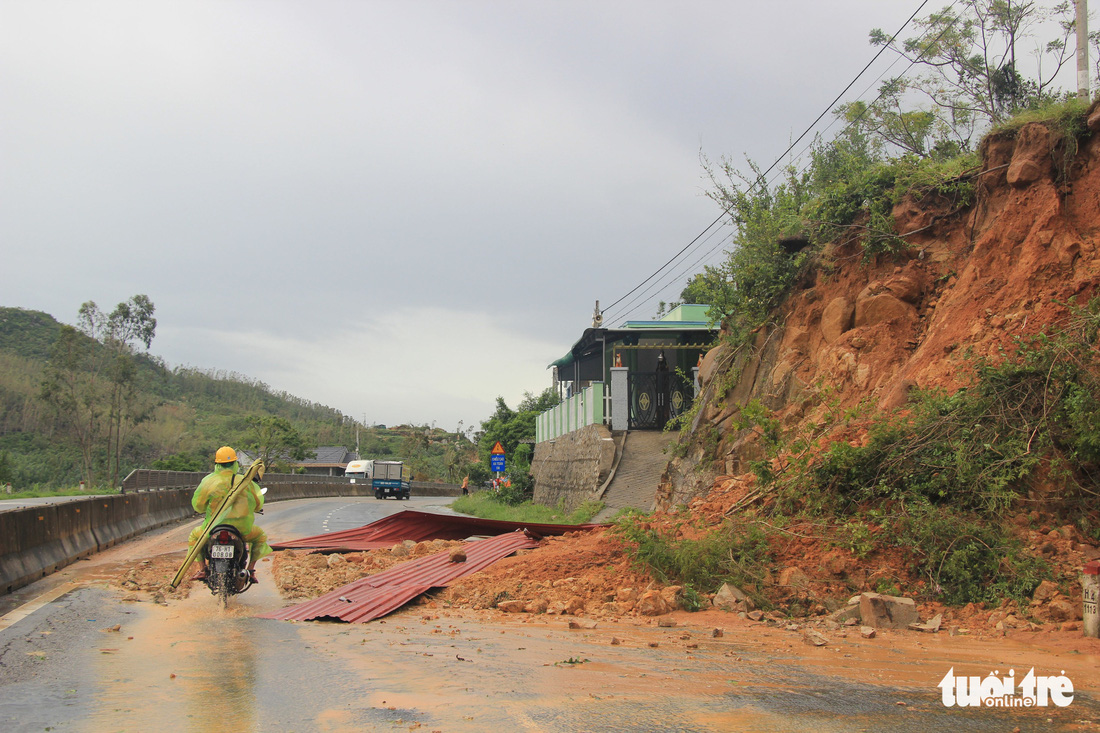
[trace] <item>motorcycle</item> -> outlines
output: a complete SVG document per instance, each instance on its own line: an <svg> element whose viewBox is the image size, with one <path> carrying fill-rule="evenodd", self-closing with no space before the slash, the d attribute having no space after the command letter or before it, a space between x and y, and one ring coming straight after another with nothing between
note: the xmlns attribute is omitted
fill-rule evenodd
<svg viewBox="0 0 1100 733"><path fill-rule="evenodd" d="M203 552L206 561L207 571L205 582L212 594L219 598L223 607L228 607L229 597L245 592L253 584L248 569L249 547L236 527L226 524L214 526L210 531L209 539ZM260 492L266 494L267 489L263 488ZM262 510L258 510L257 514L263 514Z"/></svg>

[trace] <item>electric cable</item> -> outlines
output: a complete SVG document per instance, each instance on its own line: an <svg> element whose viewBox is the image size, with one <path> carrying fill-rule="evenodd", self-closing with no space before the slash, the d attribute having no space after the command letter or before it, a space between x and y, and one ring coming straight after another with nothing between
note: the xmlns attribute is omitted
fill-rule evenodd
<svg viewBox="0 0 1100 733"><path fill-rule="evenodd" d="M710 232L705 239L699 240L698 236L695 241L699 242L694 249L698 249L705 245L708 241L721 231L721 227L720 227ZM629 308L637 301L638 297L642 297L652 289L656 283L640 293L634 300L632 300L620 308L620 312ZM617 304L613 304L601 312L604 314L605 321L612 318L617 317L614 311L614 306ZM678 255L686 253L686 250L682 250ZM622 302L622 298L615 303ZM661 272L659 269L658 273L653 273L656 275ZM724 237L719 241L724 241L725 237ZM639 287L645 284L643 282ZM713 222L711 226L713 228ZM635 288L636 291L639 288Z"/></svg>
<svg viewBox="0 0 1100 733"><path fill-rule="evenodd" d="M720 222L724 217L730 213L728 207L724 211L690 242L685 246L657 270L627 293L606 308L601 313L612 308L635 292L658 274L688 249L693 244L706 234L710 229Z"/></svg>
<svg viewBox="0 0 1100 733"><path fill-rule="evenodd" d="M854 125L858 123L883 96L883 91L881 90L874 100L868 105L838 133L837 137L843 134ZM900 61L907 58L903 55L899 55L857 98L861 97L891 69ZM916 58L910 61L908 66L898 76L904 76L917 64L927 51L927 47ZM936 37L931 45L935 45L958 20L957 15ZM814 142L809 142L791 162L799 161L805 153L812 148ZM944 9L945 13L955 6L959 0L954 0ZM837 118L822 131L827 132L836 124ZM782 173L778 172L775 177L766 182L772 184ZM897 34L891 38L891 43L896 39ZM889 44L883 46L884 50Z"/></svg>
<svg viewBox="0 0 1100 733"><path fill-rule="evenodd" d="M727 241L731 241L735 232L730 232L718 240L717 244L709 250L698 260L677 271L670 271L668 275L659 280L637 296L623 307L618 315L605 317L606 321L616 318L623 322L633 314L673 285L687 273L693 270L698 264L724 245ZM655 286L657 291L650 293Z"/></svg>
<svg viewBox="0 0 1100 733"><path fill-rule="evenodd" d="M715 253L727 241L732 242L735 232L730 232L718 242L716 246L707 251L704 255L670 277L665 282L659 289L635 307L619 316L619 326L627 321L629 317L659 296L671 286L684 287L676 282L689 272L693 271L703 262Z"/></svg>

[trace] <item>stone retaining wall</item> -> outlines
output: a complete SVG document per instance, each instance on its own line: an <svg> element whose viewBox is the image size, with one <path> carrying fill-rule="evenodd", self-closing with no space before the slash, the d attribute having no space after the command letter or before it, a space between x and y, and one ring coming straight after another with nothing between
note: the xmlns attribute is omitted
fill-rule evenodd
<svg viewBox="0 0 1100 733"><path fill-rule="evenodd" d="M590 425L551 440L536 443L531 469L534 480L534 502L554 506L563 499L566 511L571 511L586 499L594 498L596 493L609 474L615 458L615 445L608 428L603 425Z"/></svg>

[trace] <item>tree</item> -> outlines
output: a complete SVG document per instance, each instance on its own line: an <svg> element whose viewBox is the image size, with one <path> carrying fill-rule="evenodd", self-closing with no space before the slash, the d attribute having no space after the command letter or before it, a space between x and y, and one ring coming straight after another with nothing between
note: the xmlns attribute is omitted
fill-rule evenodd
<svg viewBox="0 0 1100 733"><path fill-rule="evenodd" d="M478 452L482 466L488 466L490 453L496 442L501 443L509 462L508 471L514 490L501 498L511 503L518 503L531 497L533 485L529 475L532 456L531 446L535 437L535 427L537 415L558 404L561 398L551 387L536 395L527 391L515 411L509 408L502 397L498 397L494 414L480 424L482 428L478 443Z"/></svg>
<svg viewBox="0 0 1100 733"><path fill-rule="evenodd" d="M268 415L251 415L246 419L251 431L244 443L245 449L257 453L257 460L262 460L269 469L291 472L290 463L299 461L316 456L316 452L309 448L305 438L286 418Z"/></svg>
<svg viewBox="0 0 1100 733"><path fill-rule="evenodd" d="M137 369L133 353L140 343L147 351L154 337L157 323L153 315L155 307L146 295L140 294L118 305L108 317L100 340L107 349L110 362L107 373L110 386L107 446L111 463L112 486L118 486L120 482L122 447L130 429L148 418L152 405L138 400ZM95 303L90 301L81 308L82 322L85 315L85 307L89 309L88 326L103 318L96 311Z"/></svg>
<svg viewBox="0 0 1100 733"><path fill-rule="evenodd" d="M723 293L729 286L726 276L717 268L707 265L702 272L693 275L680 294L680 300L684 303L703 305L712 305L720 299L725 297Z"/></svg>
<svg viewBox="0 0 1100 733"><path fill-rule="evenodd" d="M887 80L880 88L878 98L871 103L856 101L840 106L834 113L851 128L874 136L904 153L910 153L926 158L936 146L938 141L951 138L952 129L931 111L922 109L910 110L903 109L903 98L906 91L905 83L899 78ZM966 138L971 133L968 128Z"/></svg>
<svg viewBox="0 0 1100 733"><path fill-rule="evenodd" d="M209 470L211 464L209 458L191 454L183 453L177 453L161 459L154 460L150 467L155 470L163 470L197 472Z"/></svg>
<svg viewBox="0 0 1100 733"><path fill-rule="evenodd" d="M536 395L530 392L525 392L523 398L517 406L518 412L532 412L536 414L543 412L559 404L561 399L557 392L551 387L548 387L540 393ZM530 437L535 437L533 432Z"/></svg>
<svg viewBox="0 0 1100 733"><path fill-rule="evenodd" d="M1002 122L1019 110L1037 107L1056 98L1055 77L1072 56L1068 42L1075 29L1074 12L1070 2L1059 2L1047 8L1034 0L963 0L917 21L922 33L901 43L878 28L870 32L870 43L875 46L887 46L926 72L912 81L898 77L885 82L882 99L865 109L865 125L891 142L920 155L931 127L937 128L941 140L949 136L966 149L977 129ZM1055 22L1060 34L1035 48L1035 77L1025 77L1018 67L1017 49L1042 23ZM925 113L936 116L935 124L922 114L901 111L900 98L909 90L924 94L934 106ZM860 110L858 105L841 109L845 117Z"/></svg>
<svg viewBox="0 0 1100 733"><path fill-rule="evenodd" d="M496 442L501 442L507 456L513 456L521 443L532 441L535 437L535 424L537 415L560 402L560 398L552 388L548 388L537 396L527 391L515 411L509 408L502 397L498 397L496 402L497 408L492 416L481 424L482 429L478 444L478 454L488 464L488 457Z"/></svg>
<svg viewBox="0 0 1100 733"><path fill-rule="evenodd" d="M480 486L485 482L491 479L492 475L486 464L476 460L467 463L464 472L464 476L468 475L470 478L470 487L476 487Z"/></svg>
<svg viewBox="0 0 1100 733"><path fill-rule="evenodd" d="M111 486L119 486L120 480L122 450L130 429L147 416L149 406L137 401L137 369L133 356L139 344L148 349L155 334L154 305L146 295L139 294L120 304L108 315L103 314L94 301L87 301L78 309L78 327L63 325L52 349L45 376L41 384L40 397L53 408L80 448L82 457L82 477L88 485L94 485L97 457L105 456Z"/></svg>
<svg viewBox="0 0 1100 733"><path fill-rule="evenodd" d="M429 462L429 453L432 443L433 427L426 425L412 426L402 443L402 448L411 472L416 480L427 480L431 473Z"/></svg>
<svg viewBox="0 0 1100 733"><path fill-rule="evenodd" d="M52 348L39 395L55 412L58 420L67 430L81 452L81 478L90 486L94 485L96 447L102 435L105 421L101 379L97 365L89 356L92 346L88 338L71 325L61 325L57 341Z"/></svg>
<svg viewBox="0 0 1100 733"><path fill-rule="evenodd" d="M447 479L453 483L457 483L463 478L465 469L467 462L467 457L461 451L457 443L446 447L444 451L443 461Z"/></svg>

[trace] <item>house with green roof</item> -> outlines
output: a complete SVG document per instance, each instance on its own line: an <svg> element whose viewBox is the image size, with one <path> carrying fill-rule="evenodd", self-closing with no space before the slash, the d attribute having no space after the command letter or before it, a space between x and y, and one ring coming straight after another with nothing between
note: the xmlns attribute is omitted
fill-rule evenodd
<svg viewBox="0 0 1100 733"><path fill-rule="evenodd" d="M681 304L657 320L628 321L613 329L596 325L586 329L565 355L548 365L554 372L554 384L563 398L563 403L540 415L536 424L536 442L550 440L590 424L608 424L612 430L661 429L668 421L690 408L695 396L697 367L700 358L712 345L719 328L708 316L709 305Z"/></svg>

